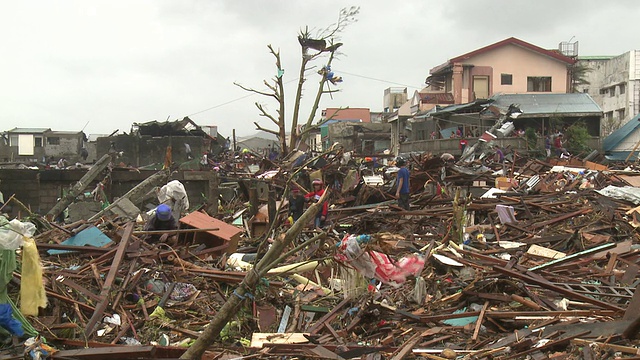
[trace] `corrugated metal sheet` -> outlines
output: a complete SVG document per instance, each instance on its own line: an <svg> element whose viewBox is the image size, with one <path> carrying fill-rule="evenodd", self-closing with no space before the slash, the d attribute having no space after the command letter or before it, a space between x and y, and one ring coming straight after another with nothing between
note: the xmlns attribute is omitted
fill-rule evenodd
<svg viewBox="0 0 640 360"><path fill-rule="evenodd" d="M556 115L561 114L591 114L595 116L602 115L602 110L594 101L589 94L583 93L550 93L546 94L504 94L496 95L492 97L494 101L493 105L506 110L512 104L520 104L520 109L524 112L524 116L541 115L552 114Z"/></svg>
<svg viewBox="0 0 640 360"><path fill-rule="evenodd" d="M640 114L612 133L603 140L602 145L604 151L610 151L614 149L619 144L628 136L636 130L640 125Z"/></svg>
<svg viewBox="0 0 640 360"><path fill-rule="evenodd" d="M46 132L52 130L49 128L15 128L6 132L14 134L20 133L25 134L37 134Z"/></svg>
<svg viewBox="0 0 640 360"><path fill-rule="evenodd" d="M217 219L213 218L206 214L198 211L195 211L179 219L180 223L199 229L214 228L218 228L219 230L206 231L210 234L228 241L242 233L242 230Z"/></svg>

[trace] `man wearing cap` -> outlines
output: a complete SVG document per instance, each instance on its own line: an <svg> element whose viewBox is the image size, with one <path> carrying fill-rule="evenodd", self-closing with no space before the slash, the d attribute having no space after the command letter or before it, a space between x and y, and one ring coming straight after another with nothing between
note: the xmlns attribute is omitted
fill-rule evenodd
<svg viewBox="0 0 640 360"><path fill-rule="evenodd" d="M165 204L160 204L156 209L155 214L149 218L144 228L145 231L158 231L165 230L169 231L178 229L178 225L176 220L173 216L171 208ZM148 238L153 241L161 240L161 241L165 240L169 234L162 234L163 235L153 234Z"/></svg>
<svg viewBox="0 0 640 360"><path fill-rule="evenodd" d="M400 168L397 174L397 182L396 197L398 201L399 206L406 210L410 210L409 199L410 195L409 180L410 175L409 171L406 167L406 161L402 158L397 158L396 165Z"/></svg>
<svg viewBox="0 0 640 360"><path fill-rule="evenodd" d="M313 189L314 190L305 195L305 199L309 202L317 202L323 196L324 192L323 183L321 179L314 179L312 183ZM328 212L328 203L324 202L322 205L322 209L318 212L315 218L314 223L315 227L319 228L323 226L326 220Z"/></svg>

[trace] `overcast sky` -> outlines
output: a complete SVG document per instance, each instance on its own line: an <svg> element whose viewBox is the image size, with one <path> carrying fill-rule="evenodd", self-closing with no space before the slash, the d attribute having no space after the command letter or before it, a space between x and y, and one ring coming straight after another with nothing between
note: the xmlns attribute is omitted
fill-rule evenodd
<svg viewBox="0 0 640 360"><path fill-rule="evenodd" d="M381 111L384 88L406 86L410 93L422 87L430 69L453 57L512 36L545 48L556 48L560 41L579 41L579 55L618 55L633 49L640 49L640 37L635 26L640 18L640 2L636 0L600 1L430 0L299 1L220 0L34 1L0 0L0 85L0 131L21 127L49 127L55 130L83 130L89 134L106 134L116 130L128 132L133 122L176 120L188 115L200 125L216 125L225 137L235 128L238 135L255 134L254 120L269 128L269 121L258 116L254 103L261 102L272 111L278 107L271 99L247 93L232 83L237 82L260 90L264 89L263 80L272 78L277 72L266 45L271 44L281 51L290 117L300 63L300 49L296 34L305 26L317 30L336 22L341 7L360 6L358 21L345 29L341 37L343 54L333 63L333 71L345 79L337 87L342 91L322 100L320 108L347 106ZM308 74L305 88L308 101L315 95L319 77L314 71L323 65L321 59ZM302 109L303 118L308 117L309 105Z"/></svg>

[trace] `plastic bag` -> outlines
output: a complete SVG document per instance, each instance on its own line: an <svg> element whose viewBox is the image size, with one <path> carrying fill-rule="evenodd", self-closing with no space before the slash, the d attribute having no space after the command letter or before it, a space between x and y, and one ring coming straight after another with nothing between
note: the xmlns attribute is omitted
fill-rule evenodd
<svg viewBox="0 0 640 360"><path fill-rule="evenodd" d="M22 246L24 241L23 238L26 237L30 238L35 234L36 226L29 222L21 222L16 219L7 222L4 217L0 217L0 219L4 219L0 225L0 249L5 250L15 250Z"/></svg>
<svg viewBox="0 0 640 360"><path fill-rule="evenodd" d="M407 276L415 276L419 275L423 268L425 263L424 258L418 255L412 255L401 258L398 262L394 261L387 255L383 253L375 251L364 252L359 244L370 242L371 236L367 235L346 235L338 245L338 251L335 256L336 260L352 266L364 276L368 278L375 278L383 282L393 286L397 286L406 281Z"/></svg>
<svg viewBox="0 0 640 360"><path fill-rule="evenodd" d="M189 207L189 202L185 187L180 181L176 180L172 180L165 185L161 188L158 194L158 198L159 202L169 205L174 210L178 210L179 214L188 211Z"/></svg>

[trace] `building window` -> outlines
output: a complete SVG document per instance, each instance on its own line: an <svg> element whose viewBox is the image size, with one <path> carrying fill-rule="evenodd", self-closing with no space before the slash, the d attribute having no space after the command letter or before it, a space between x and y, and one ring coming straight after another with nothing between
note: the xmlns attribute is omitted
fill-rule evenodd
<svg viewBox="0 0 640 360"><path fill-rule="evenodd" d="M34 139L34 146L37 147L42 147L43 145L42 141L42 137L39 137L37 135Z"/></svg>
<svg viewBox="0 0 640 360"><path fill-rule="evenodd" d="M551 92L551 77L527 77L527 92Z"/></svg>
<svg viewBox="0 0 640 360"><path fill-rule="evenodd" d="M9 145L12 146L18 146L18 145L19 139L18 141L19 136L17 135L9 135Z"/></svg>
<svg viewBox="0 0 640 360"><path fill-rule="evenodd" d="M625 94L626 88L625 89L625 84L621 84L620 86L619 84L619 91L620 95L621 95Z"/></svg>
<svg viewBox="0 0 640 360"><path fill-rule="evenodd" d="M512 85L512 74L503 74L505 73L501 74L501 85Z"/></svg>
<svg viewBox="0 0 640 360"><path fill-rule="evenodd" d="M588 88L584 88L582 92L584 93L588 93L589 91L589 89Z"/></svg>
<svg viewBox="0 0 640 360"><path fill-rule="evenodd" d="M60 143L60 138L58 137L47 137L47 144L50 145L59 145Z"/></svg>
<svg viewBox="0 0 640 360"><path fill-rule="evenodd" d="M610 111L605 113L605 119L609 121L613 120L613 111Z"/></svg>
<svg viewBox="0 0 640 360"><path fill-rule="evenodd" d="M609 89L609 96L611 97L615 97L616 93L616 87L614 86Z"/></svg>
<svg viewBox="0 0 640 360"><path fill-rule="evenodd" d="M617 111L618 115L618 119L621 120L623 120L625 117L625 110L626 109L622 108L618 110Z"/></svg>

